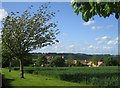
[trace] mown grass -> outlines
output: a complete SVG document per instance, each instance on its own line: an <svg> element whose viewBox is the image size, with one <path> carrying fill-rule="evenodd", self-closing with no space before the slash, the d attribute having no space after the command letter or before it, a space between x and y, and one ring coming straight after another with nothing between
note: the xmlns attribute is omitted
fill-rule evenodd
<svg viewBox="0 0 120 88"><path fill-rule="evenodd" d="M10 82L5 84L10 84L7 86L14 86L12 87L21 86L93 86L91 85L87 85L83 83L76 83L63 81L52 77L43 76L39 75L36 75L25 73L25 78L23 79L24 78L20 78L20 74L19 71L16 71L8 72L8 69L4 68L3 70L2 68L2 74L3 74L6 81L4 82Z"/></svg>

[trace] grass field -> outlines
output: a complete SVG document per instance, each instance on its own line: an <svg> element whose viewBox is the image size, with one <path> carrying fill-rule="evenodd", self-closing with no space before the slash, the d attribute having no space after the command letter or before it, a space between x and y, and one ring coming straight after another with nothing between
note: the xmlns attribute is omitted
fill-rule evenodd
<svg viewBox="0 0 120 88"><path fill-rule="evenodd" d="M119 69L118 71L118 66L108 66L102 67L103 66L95 68L93 67L60 67L26 67L24 68L25 72L25 79L20 78L19 68L18 67L12 68L15 69L11 72L8 72L8 69L4 68L2 71L2 72L7 80L9 84L9 85L14 86L98 86L100 87L105 86L109 87L110 86L119 86L119 81L118 81L120 74Z"/></svg>
<svg viewBox="0 0 120 88"><path fill-rule="evenodd" d="M16 71L8 72L8 69L4 69L6 68L2 69L2 74L3 74L5 78L7 83L6 84L6 85L13 86L93 86L91 85L87 85L83 83L79 83L67 82L62 80L56 79L58 78L49 77L38 75L36 75L25 73L25 79L20 78L19 71Z"/></svg>
<svg viewBox="0 0 120 88"><path fill-rule="evenodd" d="M86 85L88 84L92 84L96 86L117 86L120 84L118 83L120 72L118 70L118 66L103 66L99 67L89 67L91 68L87 67L25 67L25 72L33 74L41 75L45 76L52 77L62 80L70 82L82 83L86 83Z"/></svg>

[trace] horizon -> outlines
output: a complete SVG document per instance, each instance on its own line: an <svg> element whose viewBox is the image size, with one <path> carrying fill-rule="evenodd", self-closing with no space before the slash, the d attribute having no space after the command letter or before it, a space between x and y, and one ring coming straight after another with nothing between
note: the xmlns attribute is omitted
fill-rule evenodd
<svg viewBox="0 0 120 88"><path fill-rule="evenodd" d="M107 55L114 56L118 56L120 55L108 54L93 54L81 53L72 53L66 52L68 53L63 53L51 52L46 53L36 52L32 52L29 54L75 54L88 55Z"/></svg>

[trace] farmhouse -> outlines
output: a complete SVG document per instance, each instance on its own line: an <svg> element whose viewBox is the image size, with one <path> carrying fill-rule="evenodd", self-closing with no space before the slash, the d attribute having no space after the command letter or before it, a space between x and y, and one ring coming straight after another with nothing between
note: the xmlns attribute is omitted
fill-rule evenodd
<svg viewBox="0 0 120 88"><path fill-rule="evenodd" d="M88 66L87 62L80 62L80 65L84 66Z"/></svg>
<svg viewBox="0 0 120 88"><path fill-rule="evenodd" d="M102 61L98 61L98 66L102 65L104 62Z"/></svg>
<svg viewBox="0 0 120 88"><path fill-rule="evenodd" d="M74 60L74 58L71 62L72 65L76 65L77 64L77 60Z"/></svg>
<svg viewBox="0 0 120 88"><path fill-rule="evenodd" d="M65 60L65 64L69 66L75 66L77 64L77 60L73 59L69 59L71 60Z"/></svg>
<svg viewBox="0 0 120 88"><path fill-rule="evenodd" d="M80 62L80 65L84 66L93 67L98 67L103 64L103 61L98 61L96 65L93 61L92 63L92 61L86 62L86 59L84 62Z"/></svg>

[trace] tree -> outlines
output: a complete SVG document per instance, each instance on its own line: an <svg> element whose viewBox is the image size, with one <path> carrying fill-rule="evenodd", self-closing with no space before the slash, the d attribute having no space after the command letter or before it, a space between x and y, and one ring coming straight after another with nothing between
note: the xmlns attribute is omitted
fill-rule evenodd
<svg viewBox="0 0 120 88"><path fill-rule="evenodd" d="M113 57L105 57L104 62L106 66L118 66L119 64L117 60L112 58Z"/></svg>
<svg viewBox="0 0 120 88"><path fill-rule="evenodd" d="M44 68L45 64L47 64L47 59L45 55L40 55L37 60L36 63L37 66L43 66Z"/></svg>
<svg viewBox="0 0 120 88"><path fill-rule="evenodd" d="M0 46L0 67L2 67L2 52L1 43Z"/></svg>
<svg viewBox="0 0 120 88"><path fill-rule="evenodd" d="M66 62L67 66L72 67L70 66L75 66L75 62L74 59L68 59Z"/></svg>
<svg viewBox="0 0 120 88"><path fill-rule="evenodd" d="M82 19L87 22L88 21L90 21L88 20L92 18L96 15L100 15L98 16L106 18L107 17L108 17L113 14L115 14L115 18L118 19L119 19L120 13L120 1L118 2L100 2L101 1L99 0L99 2L94 2L92 1L94 0L89 0L89 2L78 2L78 0L74 0L71 2L72 8L73 6L74 12L78 15L81 11L82 15Z"/></svg>
<svg viewBox="0 0 120 88"><path fill-rule="evenodd" d="M96 55L93 55L89 60L96 64L97 66L98 60L98 59Z"/></svg>
<svg viewBox="0 0 120 88"><path fill-rule="evenodd" d="M1 22L3 22L2 39L3 45L4 43L6 47L7 45L7 48L11 50L11 51L19 61L20 63L20 70L21 78L24 78L23 62L29 53L31 51L35 49L44 47L45 46L54 44L59 41L57 39L56 41L56 36L59 32L57 28L56 30L57 24L52 22L51 23L51 19L55 16L55 12L52 12L48 10L48 4L44 4L46 5L41 5L35 13L31 11L29 11L33 8L32 4L27 11L26 9L20 16L19 12L13 12L9 13L7 17Z"/></svg>
<svg viewBox="0 0 120 88"><path fill-rule="evenodd" d="M3 45L4 41L2 44L2 66L4 67L8 66L6 65L9 64L9 72L11 72L11 63L14 58L15 58L14 55L8 47L7 49L7 45L6 47L4 43Z"/></svg>
<svg viewBox="0 0 120 88"><path fill-rule="evenodd" d="M76 66L80 66L80 60L77 60Z"/></svg>
<svg viewBox="0 0 120 88"><path fill-rule="evenodd" d="M63 58L59 57L56 56L56 57L52 59L51 64L52 66L61 67L65 66L65 60Z"/></svg>

